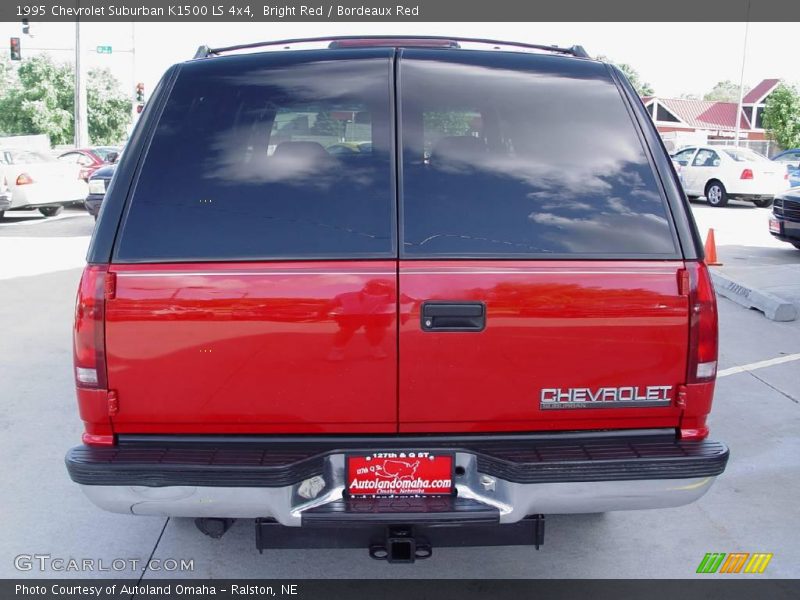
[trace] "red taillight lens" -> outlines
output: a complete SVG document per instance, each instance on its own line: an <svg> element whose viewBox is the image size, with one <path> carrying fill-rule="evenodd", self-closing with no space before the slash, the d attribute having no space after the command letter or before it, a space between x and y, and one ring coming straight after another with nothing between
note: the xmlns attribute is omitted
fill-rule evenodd
<svg viewBox="0 0 800 600"><path fill-rule="evenodd" d="M104 330L105 295L107 284L106 280L110 275L105 265L88 265L84 270L79 287L76 303L73 338L74 344L74 365L76 386L83 388L103 389L107 387Z"/></svg>
<svg viewBox="0 0 800 600"><path fill-rule="evenodd" d="M713 381L716 377L718 352L718 332L716 300L713 286L708 269L704 263L696 262L686 262L686 268L689 279L689 353L687 383L697 383Z"/></svg>
<svg viewBox="0 0 800 600"><path fill-rule="evenodd" d="M84 180L88 180L89 177L91 173L92 172L88 169L81 169L79 172L79 179Z"/></svg>
<svg viewBox="0 0 800 600"><path fill-rule="evenodd" d="M745 180L750 180L754 179L754 175L752 170L750 169L744 169L741 174L740 179Z"/></svg>
<svg viewBox="0 0 800 600"><path fill-rule="evenodd" d="M16 185L19 186L26 185L34 183L34 180L26 173L21 173L16 179Z"/></svg>

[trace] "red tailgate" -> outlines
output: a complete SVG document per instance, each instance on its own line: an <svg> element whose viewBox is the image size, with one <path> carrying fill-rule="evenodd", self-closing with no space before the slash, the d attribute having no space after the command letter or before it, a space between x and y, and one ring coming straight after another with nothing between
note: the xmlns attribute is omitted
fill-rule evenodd
<svg viewBox="0 0 800 600"><path fill-rule="evenodd" d="M118 393L119 411L112 418L116 432L237 433L387 432L396 431L396 261L355 262L174 265L116 265L116 294L106 304L109 389Z"/></svg>
<svg viewBox="0 0 800 600"><path fill-rule="evenodd" d="M401 432L543 430L661 427L677 427L680 411L676 403L676 386L686 382L688 336L688 302L678 291L679 261L643 262L511 261L402 261L400 272L401 315L400 336L400 428ZM421 306L428 301L486 305L484 330L463 331L427 329L421 318ZM578 400L560 406L541 405L555 397ZM612 402L616 393L621 400L643 400L619 407Z"/></svg>

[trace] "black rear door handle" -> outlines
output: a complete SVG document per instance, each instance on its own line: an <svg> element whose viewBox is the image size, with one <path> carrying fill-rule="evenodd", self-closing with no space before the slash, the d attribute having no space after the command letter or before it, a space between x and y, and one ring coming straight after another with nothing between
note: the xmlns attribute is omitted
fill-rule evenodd
<svg viewBox="0 0 800 600"><path fill-rule="evenodd" d="M421 327L423 331L480 332L486 327L486 308L483 302L433 301L422 302L421 313Z"/></svg>

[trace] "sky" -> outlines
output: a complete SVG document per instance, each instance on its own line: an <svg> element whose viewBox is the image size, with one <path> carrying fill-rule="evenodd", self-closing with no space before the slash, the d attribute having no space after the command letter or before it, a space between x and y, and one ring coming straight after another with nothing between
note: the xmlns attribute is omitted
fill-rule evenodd
<svg viewBox="0 0 800 600"><path fill-rule="evenodd" d="M334 35L389 34L400 35L448 35L491 38L566 46L581 44L592 55L604 55L616 62L626 62L638 71L642 79L652 85L658 95L671 98L687 92L701 96L721 80L739 81L741 74L745 23L412 23L259 23L82 23L81 42L87 67L108 66L131 92L136 82L143 81L149 94L168 65L191 58L199 45L219 46L274 39ZM800 26L796 23L751 23L749 27L744 82L752 86L765 78L777 77L796 84L800 83L800 69L796 41ZM16 36L22 37L23 59L41 51L34 48L51 48L50 54L65 62L74 58L75 26L71 23L32 23L33 39L22 35L20 22L1 22L0 39ZM97 45L112 45L112 55L96 54Z"/></svg>

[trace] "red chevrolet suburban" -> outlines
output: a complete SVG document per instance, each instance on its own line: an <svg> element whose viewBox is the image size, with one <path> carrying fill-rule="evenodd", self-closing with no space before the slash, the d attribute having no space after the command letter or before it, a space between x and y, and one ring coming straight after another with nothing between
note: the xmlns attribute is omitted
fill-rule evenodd
<svg viewBox="0 0 800 600"><path fill-rule="evenodd" d="M405 563L429 556L434 545L542 544L545 515L680 506L702 497L725 467L729 450L707 436L717 365L716 302L697 231L671 161L637 95L617 67L590 58L582 48L434 38L338 38L274 42L208 50L166 72L137 125L106 194L78 292L74 333L75 380L85 435L65 457L70 476L97 506L124 514L193 517L203 532L220 537L235 519L255 519L257 547L365 547L373 558ZM241 52L273 45L278 51Z"/></svg>

